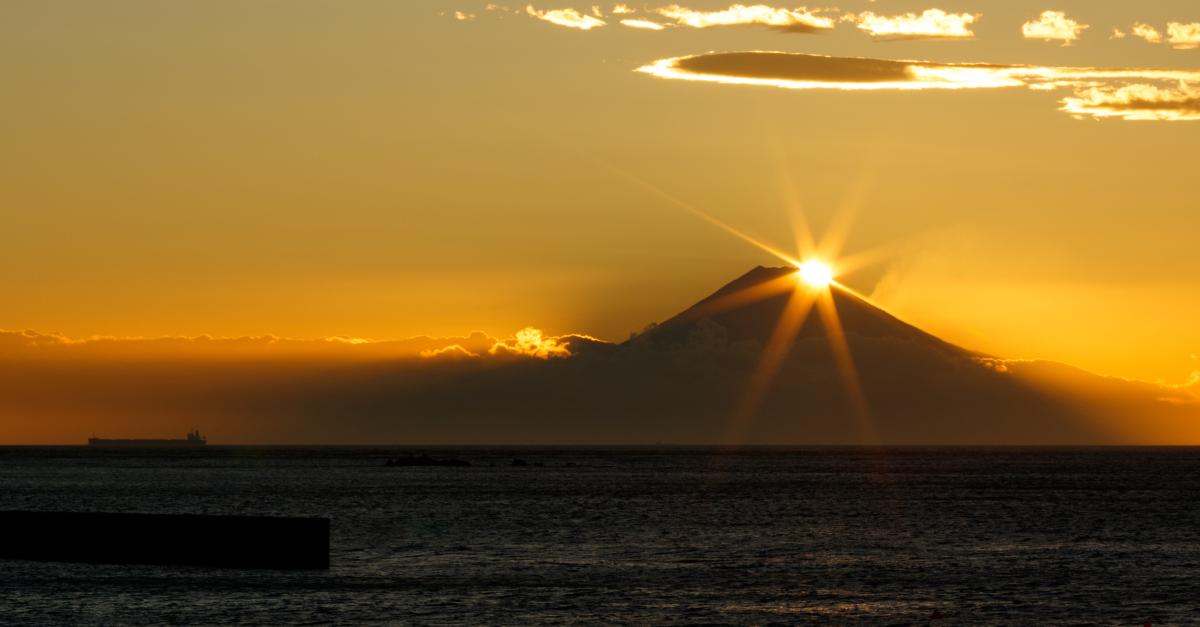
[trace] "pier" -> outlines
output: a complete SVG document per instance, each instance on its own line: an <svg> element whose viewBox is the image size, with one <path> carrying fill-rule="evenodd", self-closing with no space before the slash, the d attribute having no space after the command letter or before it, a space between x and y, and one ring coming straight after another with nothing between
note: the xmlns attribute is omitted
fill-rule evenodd
<svg viewBox="0 0 1200 627"><path fill-rule="evenodd" d="M0 511L0 559L10 559L111 564L174 565L228 568L278 569L329 569L329 519L246 516L15 511Z"/></svg>

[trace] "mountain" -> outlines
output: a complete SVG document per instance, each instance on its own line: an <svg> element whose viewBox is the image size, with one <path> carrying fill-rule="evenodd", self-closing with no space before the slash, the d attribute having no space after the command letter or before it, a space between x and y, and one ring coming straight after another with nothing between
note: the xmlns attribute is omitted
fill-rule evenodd
<svg viewBox="0 0 1200 627"><path fill-rule="evenodd" d="M926 444L1080 443L1108 441L1108 436L1092 426L1068 401L1003 370L996 359L957 346L902 321L841 286L831 283L828 293L849 353L853 371L848 373L837 362L826 323L817 306L798 308L807 315L787 340L759 398L747 409L747 398L765 364L764 352L793 299L812 298L812 289L798 283L795 267L757 267L621 347L626 350L640 347L642 354L689 354L690 364L667 363L655 374L717 368L722 374L699 389L678 393L674 398L705 399L692 405L677 401L674 407L701 423L704 415L723 412L726 422L739 415L744 424L726 430L720 437L744 442ZM665 414L673 408L659 406Z"/></svg>
<svg viewBox="0 0 1200 627"><path fill-rule="evenodd" d="M331 358L305 353L305 358L246 359L241 355L166 358L166 352L104 360L86 351L74 357L70 344L45 353L0 350L0 414L11 437L51 437L61 442L79 441L89 430L119 433L171 433L200 425L221 442L470 444L761 444L1016 445L1200 443L1200 412L1195 389L1104 377L1053 362L1000 359L955 346L893 316L836 283L822 298L827 308L806 306L817 292L797 282L794 269L758 267L619 346L578 335L557 337L559 350L545 360L486 348L488 338L439 358L405 357ZM827 329L830 303L840 325Z"/></svg>
<svg viewBox="0 0 1200 627"><path fill-rule="evenodd" d="M848 371L832 348L824 319L814 307L769 359L766 349L790 303L809 289L796 282L795 269L758 267L621 345L569 359L520 364L465 376L414 406L455 426L454 434L475 433L480 441L556 443L809 444L1012 445L1145 443L1200 440L1194 397L1159 386L1102 377L1054 363L1002 360L953 345L900 320L835 283L827 296L836 310L852 366Z"/></svg>
<svg viewBox="0 0 1200 627"><path fill-rule="evenodd" d="M763 398L746 411L745 399L765 361L763 354L792 300L804 292L793 267L757 267L621 347L650 353L687 354L694 360L691 364L668 363L656 374L688 372L689 368L721 368L722 377L674 398L703 400L660 407L663 412L689 412L698 424L706 413L725 411L726 421L740 411L721 404L722 391L740 396L745 423L723 435L751 442L924 444L1094 444L1200 442L1200 410L1194 390L1096 375L1064 364L1035 360L1004 360L954 345L894 317L848 289L832 283L828 293L849 350L854 372L846 373L834 360L824 317L811 309L782 349L782 362L765 387ZM730 355L748 355L751 367Z"/></svg>

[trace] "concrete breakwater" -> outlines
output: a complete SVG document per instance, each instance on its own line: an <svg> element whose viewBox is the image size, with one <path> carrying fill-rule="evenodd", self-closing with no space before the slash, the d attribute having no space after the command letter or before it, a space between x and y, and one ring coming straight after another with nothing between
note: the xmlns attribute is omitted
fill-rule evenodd
<svg viewBox="0 0 1200 627"><path fill-rule="evenodd" d="M0 511L0 559L10 559L114 564L181 565L212 567L277 569L327 569L329 565L329 519L240 516L78 512Z"/></svg>

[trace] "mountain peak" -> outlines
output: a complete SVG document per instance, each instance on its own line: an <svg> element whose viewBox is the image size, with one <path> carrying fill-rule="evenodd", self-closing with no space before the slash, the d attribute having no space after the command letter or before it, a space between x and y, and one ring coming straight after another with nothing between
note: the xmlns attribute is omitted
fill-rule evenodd
<svg viewBox="0 0 1200 627"><path fill-rule="evenodd" d="M796 267L773 267L757 266L656 327L651 333L656 343L674 344L687 341L696 327L706 320L723 327L729 341L755 341L763 345L767 344L792 297L807 297L796 292L813 289L800 283ZM829 293L818 297L831 299L844 332L848 337L887 338L917 343L942 352L965 356L972 354L898 319L848 288L834 282L828 287ZM826 335L825 325L815 307L807 316L797 335L797 339Z"/></svg>

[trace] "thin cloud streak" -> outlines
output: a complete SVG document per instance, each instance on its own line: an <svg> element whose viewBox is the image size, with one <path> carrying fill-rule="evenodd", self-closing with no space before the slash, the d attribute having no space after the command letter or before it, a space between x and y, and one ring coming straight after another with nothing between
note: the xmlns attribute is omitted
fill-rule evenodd
<svg viewBox="0 0 1200 627"><path fill-rule="evenodd" d="M1116 118L1131 121L1200 121L1200 88L1184 84L1176 88L1162 87L1149 84L1131 84L1118 87L1094 87L1085 89L1063 100L1063 110L1079 117Z"/></svg>
<svg viewBox="0 0 1200 627"><path fill-rule="evenodd" d="M41 333L32 330L14 331L0 329L0 361L7 359L61 360L65 359L137 361L169 359L186 360L203 360L276 361L281 359L376 360L458 357L521 357L548 358L574 355L577 349L584 350L608 343L582 333L548 337L540 329L525 326L511 338L498 338L479 331L460 337L442 337L420 336L399 340L378 340L339 336L311 339L301 339L270 336L219 337L205 336L123 337L100 336L78 339L55 333Z"/></svg>
<svg viewBox="0 0 1200 627"><path fill-rule="evenodd" d="M753 5L735 4L726 9L713 11L698 10L675 4L653 10L657 14L672 20L678 25L701 29L720 26L755 25L765 26L790 32L809 33L832 29L836 25L833 19L819 15L820 10L811 10L806 7L798 7L794 9L776 8L761 4Z"/></svg>
<svg viewBox="0 0 1200 627"><path fill-rule="evenodd" d="M637 19L624 19L619 22L626 27L647 30L660 31L666 29L667 25L649 20Z"/></svg>
<svg viewBox="0 0 1200 627"><path fill-rule="evenodd" d="M1195 91L1200 84L1200 70L1125 69L978 64L948 64L931 62L839 57L779 52L743 52L739 53L715 53L663 59L641 67L637 71L665 79L713 82L722 84L768 86L791 89L814 89L860 91L893 91L988 89L1022 87L1038 90L1075 89L1074 96L1060 101L1061 109L1078 117L1179 121L1196 119L1192 111Z"/></svg>
<svg viewBox="0 0 1200 627"><path fill-rule="evenodd" d="M869 12L845 14L841 19L855 24L859 29L880 40L940 39L972 39L975 35L970 26L980 18L981 14L961 13L955 14L946 12L940 9L928 9L920 14L910 13L892 16L884 16Z"/></svg>

